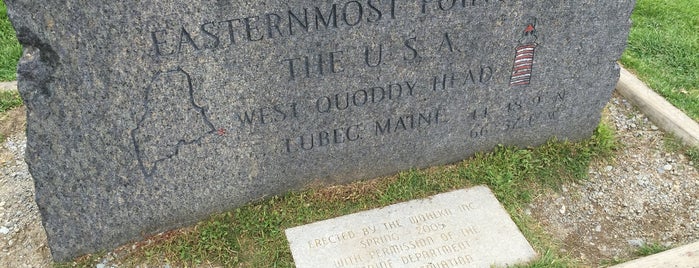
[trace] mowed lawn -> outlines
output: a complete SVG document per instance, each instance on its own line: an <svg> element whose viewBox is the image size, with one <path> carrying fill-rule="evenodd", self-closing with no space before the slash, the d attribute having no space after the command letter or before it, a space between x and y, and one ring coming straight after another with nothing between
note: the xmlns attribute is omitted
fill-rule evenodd
<svg viewBox="0 0 699 268"><path fill-rule="evenodd" d="M639 0L632 16L633 24L629 38L628 47L621 60L622 64L633 72L648 85L695 120L699 122L699 0Z"/></svg>
<svg viewBox="0 0 699 268"><path fill-rule="evenodd" d="M0 1L0 81L11 81L16 79L16 65L21 55L22 51L21 45L18 43L14 29L8 19L6 7L4 2Z"/></svg>

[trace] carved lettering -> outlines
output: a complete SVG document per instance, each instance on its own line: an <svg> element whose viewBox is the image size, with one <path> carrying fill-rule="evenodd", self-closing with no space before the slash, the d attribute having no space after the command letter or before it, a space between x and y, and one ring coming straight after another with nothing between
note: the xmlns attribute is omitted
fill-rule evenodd
<svg viewBox="0 0 699 268"><path fill-rule="evenodd" d="M243 19L243 20L245 26L246 38L248 41L259 41L263 39L264 35L260 32L259 27L256 22L260 21L258 16L254 16L252 17L247 17Z"/></svg>
<svg viewBox="0 0 699 268"><path fill-rule="evenodd" d="M423 222L437 219L445 217L450 216L453 214L451 210L447 208L446 209L438 210L420 214L413 216L409 217L411 223L414 224L418 224Z"/></svg>
<svg viewBox="0 0 699 268"><path fill-rule="evenodd" d="M340 145L340 144L358 141L362 138L361 133L363 130L362 124L351 125L351 126L319 131L301 135L295 138L288 138L284 140L286 153L292 153L302 151L310 151L316 149L327 147L331 145Z"/></svg>
<svg viewBox="0 0 699 268"><path fill-rule="evenodd" d="M356 234L352 231L345 231L347 232L338 233L325 236L311 240L307 242L309 248L317 248L327 246L327 245L340 243L344 241L350 240L355 238Z"/></svg>
<svg viewBox="0 0 699 268"><path fill-rule="evenodd" d="M446 224L440 223L429 223L431 224L427 224L416 227L417 233L420 234L425 234L433 232L438 231L444 230L447 227Z"/></svg>
<svg viewBox="0 0 699 268"><path fill-rule="evenodd" d="M185 44L190 46L195 50L199 50L199 47L196 45L191 36L186 30L183 26L180 31L180 36L178 45L177 49L177 53L181 53L182 49L182 45Z"/></svg>
<svg viewBox="0 0 699 268"><path fill-rule="evenodd" d="M399 220L393 220L395 221L387 222L383 223L384 228L387 230L396 229L394 228L399 228L403 227Z"/></svg>
<svg viewBox="0 0 699 268"><path fill-rule="evenodd" d="M484 85L490 82L493 77L494 69L489 66L483 66L476 70L469 69L462 72L445 74L433 77L432 82L432 87L433 91L442 91L450 89L463 89L473 85Z"/></svg>
<svg viewBox="0 0 699 268"><path fill-rule="evenodd" d="M389 118L382 120L376 121L374 125L375 129L374 133L376 136L380 136L424 128L438 125L445 122L443 113L438 109L427 112L422 112L408 115Z"/></svg>
<svg viewBox="0 0 699 268"><path fill-rule="evenodd" d="M298 105L295 103L275 105L267 107L262 107L235 113L234 116L240 124L240 127L250 126L255 124L259 124L263 125L273 123L284 121L288 119L299 117Z"/></svg>
<svg viewBox="0 0 699 268"><path fill-rule="evenodd" d="M343 7L342 17L345 24L350 26L354 26L358 25L362 21L364 13L364 9L362 5L359 1L348 1ZM353 14L356 18L351 18Z"/></svg>
<svg viewBox="0 0 699 268"><path fill-rule="evenodd" d="M470 255L464 255L454 258L450 258L445 260L428 263L427 265L420 266L420 268L439 268L462 267L467 267L470 263L474 262L474 258Z"/></svg>
<svg viewBox="0 0 699 268"><path fill-rule="evenodd" d="M401 256L401 261L405 264L424 262L426 261L433 260L441 256L454 253L459 252L467 251L471 246L467 241L463 241L458 243L430 248L426 249L413 253Z"/></svg>
<svg viewBox="0 0 699 268"><path fill-rule="evenodd" d="M391 268L398 267L393 265L393 260L389 259L385 259L387 260L377 261L379 262L374 262L361 266L364 268Z"/></svg>
<svg viewBox="0 0 699 268"><path fill-rule="evenodd" d="M162 34L167 32L164 30L157 30L159 31L155 31L151 32L151 36L153 43L153 48L155 52L156 56L163 56L170 55L174 53L174 51L167 52L163 52L163 48L160 46L167 44L167 41L163 41L161 35Z"/></svg>
<svg viewBox="0 0 699 268"><path fill-rule="evenodd" d="M380 66L383 60L383 44L379 44L377 48L373 48L369 46L368 45L365 49L365 62L368 67L376 67Z"/></svg>
<svg viewBox="0 0 699 268"><path fill-rule="evenodd" d="M289 80L295 80L300 74L307 78L311 77L312 75L321 77L326 74L332 74L344 72L342 65L342 58L344 54L344 51L339 50L337 51L325 52L313 55L284 59L280 62L288 69Z"/></svg>
<svg viewBox="0 0 699 268"><path fill-rule="evenodd" d="M349 257L344 257L335 261L335 266L336 268L349 267L354 267L361 264L363 261L361 255L353 255Z"/></svg>
<svg viewBox="0 0 699 268"><path fill-rule="evenodd" d="M269 38L277 38L273 35L277 34L280 37L284 37L284 34L281 29L281 25L282 17L277 14L273 13L270 13L265 15L266 19L267 30L267 34Z"/></svg>
<svg viewBox="0 0 699 268"><path fill-rule="evenodd" d="M417 59L420 57L418 52L416 48L415 47L415 43L417 39L416 37L412 37L412 38L407 39L403 42L405 47L408 51L408 55L405 55L403 59L406 61L409 61Z"/></svg>
<svg viewBox="0 0 699 268"><path fill-rule="evenodd" d="M376 86L365 89L360 89L356 91L339 93L328 96L322 96L315 101L315 107L317 112L322 113L329 113L335 111L341 111L354 108L359 108L371 104L376 104L389 101L395 101L414 96L417 83L417 81L402 81L404 82L393 83L383 86Z"/></svg>
<svg viewBox="0 0 699 268"><path fill-rule="evenodd" d="M220 38L211 30L209 28L213 27L217 27L215 22L210 22L202 24L200 29L207 37L211 39L211 42L204 45L204 49L215 49L219 47L220 42Z"/></svg>
<svg viewBox="0 0 699 268"><path fill-rule="evenodd" d="M368 253L372 259L385 257L398 254L433 245L435 244L435 239L429 236L425 236L427 237L423 237L407 241L407 242L396 244L388 243L384 246L372 251Z"/></svg>
<svg viewBox="0 0 699 268"><path fill-rule="evenodd" d="M234 45L238 45L240 41L251 42L259 42L267 39L286 38L296 35L327 31L331 29L360 27L364 24L375 24L380 23L388 19L393 20L397 18L396 1L366 0L362 1L348 1L322 6L307 7L292 9L281 12L267 12L260 14L230 18L218 21L210 21L197 25L180 25L173 28L168 28L155 29L149 32L153 53L157 57L170 56L180 54L185 54L201 50L215 50L223 47L228 48ZM228 38L227 43L222 42L219 26L223 26Z"/></svg>
<svg viewBox="0 0 699 268"><path fill-rule="evenodd" d="M225 23L227 27L229 39L229 45L233 45L236 44L236 29L234 25L233 26L233 22L235 22L239 23L240 21L240 19L231 19L227 20L218 22L221 24Z"/></svg>
<svg viewBox="0 0 699 268"><path fill-rule="evenodd" d="M443 49L447 49L450 52L454 52L455 48L454 50L451 39L449 35L449 33L444 33L444 36L442 41L439 47L439 52L442 52Z"/></svg>
<svg viewBox="0 0 699 268"><path fill-rule="evenodd" d="M316 30L320 30L320 25L325 26L325 29L328 29L330 26L332 22L332 28L336 28L338 27L337 20L337 6L336 4L332 4L330 10L327 15L324 15L319 7L315 7L315 24Z"/></svg>
<svg viewBox="0 0 699 268"><path fill-rule="evenodd" d="M455 11L460 9L462 10L465 8L470 7L481 6L489 4L503 4L507 1L503 0L421 0L421 13L426 14L429 12L442 12Z"/></svg>
<svg viewBox="0 0 699 268"><path fill-rule="evenodd" d="M372 247L374 246L378 246L391 242L400 240L400 236L396 233L391 233L385 235L366 238L365 238L360 241L360 245L364 248Z"/></svg>

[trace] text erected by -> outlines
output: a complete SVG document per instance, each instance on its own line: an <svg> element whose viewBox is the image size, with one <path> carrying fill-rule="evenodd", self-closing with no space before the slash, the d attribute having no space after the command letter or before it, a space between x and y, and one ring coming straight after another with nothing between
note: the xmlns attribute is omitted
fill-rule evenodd
<svg viewBox="0 0 699 268"><path fill-rule="evenodd" d="M285 230L287 235L297 268L324 267L374 267L379 268L402 267L489 267L494 264L504 266L531 260L536 254L488 188L481 186L465 190L460 190L431 197L427 199L417 200L310 224Z"/></svg>

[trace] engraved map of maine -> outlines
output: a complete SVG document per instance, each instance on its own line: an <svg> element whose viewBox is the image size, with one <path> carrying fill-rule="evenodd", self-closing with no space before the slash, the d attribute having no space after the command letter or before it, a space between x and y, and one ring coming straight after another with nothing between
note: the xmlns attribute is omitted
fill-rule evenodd
<svg viewBox="0 0 699 268"><path fill-rule="evenodd" d="M206 113L206 108L199 106L194 96L194 91L190 75L180 68L174 70L157 73L148 87L146 97L143 102L145 112L137 127L131 133L140 168L146 178L151 178L156 171L158 163L168 160L179 153L180 147L198 143L204 135L211 135L217 132Z"/></svg>

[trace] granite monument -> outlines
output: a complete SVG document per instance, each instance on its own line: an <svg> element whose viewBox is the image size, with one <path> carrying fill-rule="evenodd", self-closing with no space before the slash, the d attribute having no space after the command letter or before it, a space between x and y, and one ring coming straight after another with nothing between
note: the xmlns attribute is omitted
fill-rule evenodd
<svg viewBox="0 0 699 268"><path fill-rule="evenodd" d="M625 47L634 0L599 1L595 0L469 0L185 1L179 0L65 1L7 0L8 13L25 51L18 65L19 89L27 107L27 162L35 181L37 201L55 260L67 260L78 255L111 248L145 236L191 223L212 213L228 210L247 202L319 182L333 184L380 176L408 169L454 162L498 145L534 146L556 137L562 140L579 140L590 136L600 120L600 111L609 98L620 73L616 62Z"/></svg>

